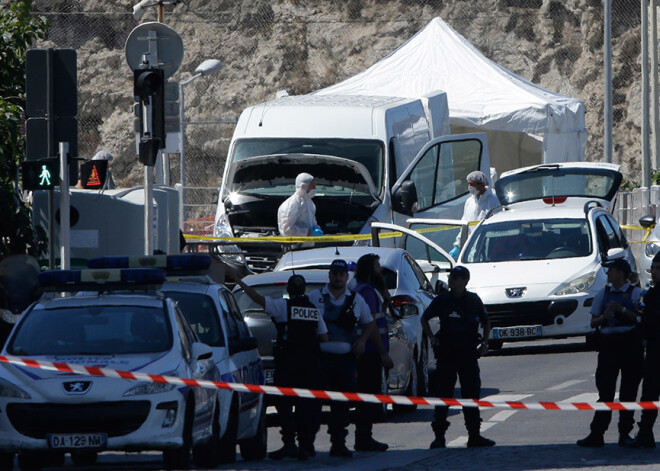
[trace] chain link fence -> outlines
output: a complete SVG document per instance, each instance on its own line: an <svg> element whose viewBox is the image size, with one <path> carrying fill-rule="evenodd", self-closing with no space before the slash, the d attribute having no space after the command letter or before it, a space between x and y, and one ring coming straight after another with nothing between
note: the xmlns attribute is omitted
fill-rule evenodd
<svg viewBox="0 0 660 471"><path fill-rule="evenodd" d="M183 63L173 80L185 81L205 58L221 59L225 67L214 76L200 77L186 86L185 118L186 122L186 219L199 219L213 215L233 124L244 107L274 98L276 91L286 89L290 95L307 93L351 77L385 57L439 15L485 55L521 76L551 90L584 100L588 133L587 160L603 160L603 4L598 0L486 0L478 3L461 0L323 0L308 2L298 0L215 0L204 2L185 1L175 6L165 6L164 22L180 33L186 50ZM104 147L114 153L113 175L123 187L142 183L142 166L137 163L133 130L132 74L125 61L123 48L127 36L138 23L130 14L133 1L115 0L34 0L34 14L45 16L50 24L49 36L36 47L74 48L78 54L80 156L89 157ZM621 164L626 179L639 181L640 167L641 91L640 66L640 1L613 0L614 161ZM180 160L173 154L170 162L171 184L179 183ZM156 21L157 8L149 8L142 21Z"/></svg>

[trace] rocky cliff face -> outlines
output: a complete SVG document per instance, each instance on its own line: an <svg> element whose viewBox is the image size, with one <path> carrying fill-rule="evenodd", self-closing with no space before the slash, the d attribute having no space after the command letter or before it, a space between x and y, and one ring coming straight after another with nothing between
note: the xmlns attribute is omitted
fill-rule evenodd
<svg viewBox="0 0 660 471"><path fill-rule="evenodd" d="M164 21L181 34L185 47L184 62L174 78L185 81L204 58L219 58L225 66L217 75L198 80L186 89L186 116L197 121L233 121L245 106L273 98L276 91L286 89L289 94L301 94L336 83L365 69L398 47L436 16L440 16L488 57L521 76L551 90L582 99L586 104L589 135L587 159L602 160L603 110L603 75L602 71L603 15L601 0L484 0L480 2L457 0L214 0L203 2L185 1L175 6L166 6ZM123 48L125 39L137 22L130 16L133 0L34 0L35 10L51 21L50 37L38 47L72 47L78 50L80 143L81 155L90 156L100 148L110 149L117 157L114 166L115 178L125 186L142 182L142 166L137 164L132 126L132 73L126 65ZM626 179L640 180L640 80L639 1L613 0L614 74L614 161L622 164ZM219 183L231 127L226 125L210 135L189 127L187 154L204 156L209 165L197 185L213 186ZM150 8L142 21L156 19L156 7ZM173 159L172 175L178 175L177 160Z"/></svg>

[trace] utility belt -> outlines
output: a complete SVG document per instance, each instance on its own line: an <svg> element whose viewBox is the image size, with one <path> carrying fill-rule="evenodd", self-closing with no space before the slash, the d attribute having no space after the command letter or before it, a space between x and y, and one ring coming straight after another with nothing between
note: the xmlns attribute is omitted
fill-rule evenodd
<svg viewBox="0 0 660 471"><path fill-rule="evenodd" d="M613 349L638 343L641 347L642 341L642 337L640 329L637 327L633 327L632 329L624 332L602 333L599 328L595 333L596 346L599 351L605 349Z"/></svg>

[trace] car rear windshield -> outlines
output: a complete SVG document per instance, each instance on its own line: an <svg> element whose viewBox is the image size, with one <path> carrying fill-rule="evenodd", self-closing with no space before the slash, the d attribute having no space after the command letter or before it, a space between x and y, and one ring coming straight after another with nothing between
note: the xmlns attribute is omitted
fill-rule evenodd
<svg viewBox="0 0 660 471"><path fill-rule="evenodd" d="M7 349L11 355L101 355L124 354L142 354L169 351L173 346L172 330L164 308L123 305L101 306L49 309L35 309L28 313L25 319L17 326L18 330Z"/></svg>
<svg viewBox="0 0 660 471"><path fill-rule="evenodd" d="M268 285L256 285L252 287L262 295L266 297L277 298L288 298L287 289L287 282ZM263 308L253 301L242 289L233 294L241 311L242 312L252 310L263 310ZM308 283L306 286L306 294L316 289L320 289L324 287L326 283Z"/></svg>
<svg viewBox="0 0 660 471"><path fill-rule="evenodd" d="M335 156L355 161L364 165L368 171L377 189L382 187L384 175L384 151L382 142L375 140L341 139L286 139L278 138L276 139L245 139L237 141L233 153L232 162L237 162L246 158L265 155L302 153Z"/></svg>
<svg viewBox="0 0 660 471"><path fill-rule="evenodd" d="M592 253L591 233L586 220L567 219L541 220L526 220L505 222L483 225L476 229L462 257L462 261L466 263L501 262L506 261L531 260L583 257Z"/></svg>
<svg viewBox="0 0 660 471"><path fill-rule="evenodd" d="M176 301L187 319L192 329L195 331L202 342L210 346L219 347L225 345L223 332L219 320L217 310L212 298L206 294L171 291L164 291L166 296Z"/></svg>

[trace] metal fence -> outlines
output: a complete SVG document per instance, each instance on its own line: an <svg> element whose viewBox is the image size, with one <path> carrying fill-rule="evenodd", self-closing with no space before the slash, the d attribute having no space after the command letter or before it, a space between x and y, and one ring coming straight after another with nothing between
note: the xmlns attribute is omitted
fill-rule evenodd
<svg viewBox="0 0 660 471"><path fill-rule="evenodd" d="M358 73L390 53L438 15L488 57L521 76L551 90L583 99L586 105L589 135L587 160L601 160L603 145L603 6L599 0L486 0L480 3L457 0L323 0L305 2L297 0L212 0L201 2L185 1L174 7L166 7L164 22L180 32L186 49L183 65L173 78L180 81L189 78L196 66L206 58L220 58L225 66L216 76L200 78L186 87L186 202L186 218L194 219L212 216L233 126L225 122L233 122L244 107L274 98L275 92L284 88L291 94L303 94L335 83ZM129 32L139 23L131 16L131 3L123 0L82 0L72 1L34 0L34 13L45 16L50 23L49 36L36 47L75 48L78 54L80 156L90 156L103 147L115 153L114 176L123 186L141 183L142 173L135 154L132 107L132 74L125 62L123 48ZM613 0L614 162L621 163L627 179L639 180L640 162L641 93L640 64L640 0ZM179 182L179 161L174 154L171 161L172 184ZM156 10L151 8L142 20L156 20Z"/></svg>

